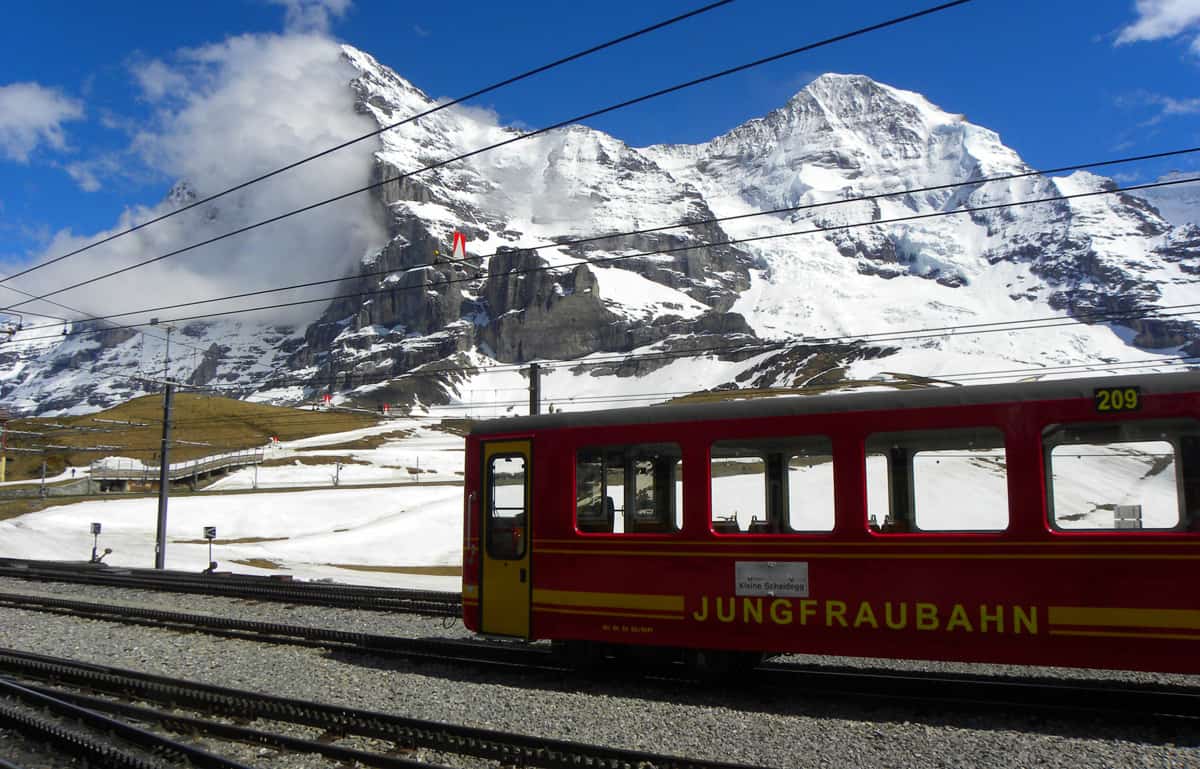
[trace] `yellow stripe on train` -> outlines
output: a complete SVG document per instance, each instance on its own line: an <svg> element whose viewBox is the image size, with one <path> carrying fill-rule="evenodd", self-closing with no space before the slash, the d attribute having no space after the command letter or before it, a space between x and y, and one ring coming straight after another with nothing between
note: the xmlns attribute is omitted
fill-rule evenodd
<svg viewBox="0 0 1200 769"><path fill-rule="evenodd" d="M1094 627L1138 627L1200 630L1200 610L1103 607L1072 607L1050 606L1048 617L1050 624L1055 625L1087 626Z"/></svg>
<svg viewBox="0 0 1200 769"><path fill-rule="evenodd" d="M533 589L533 600L534 604L546 604L575 607L622 609L630 609L682 613L684 609L684 596L678 595L634 594L556 590Z"/></svg>

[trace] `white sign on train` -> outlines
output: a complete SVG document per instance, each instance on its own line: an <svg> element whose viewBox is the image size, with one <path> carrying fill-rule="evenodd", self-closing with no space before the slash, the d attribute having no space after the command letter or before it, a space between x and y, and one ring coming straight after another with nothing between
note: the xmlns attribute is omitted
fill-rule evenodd
<svg viewBox="0 0 1200 769"><path fill-rule="evenodd" d="M735 565L736 596L801 597L809 597L808 562L767 562L759 561L747 562L737 561Z"/></svg>

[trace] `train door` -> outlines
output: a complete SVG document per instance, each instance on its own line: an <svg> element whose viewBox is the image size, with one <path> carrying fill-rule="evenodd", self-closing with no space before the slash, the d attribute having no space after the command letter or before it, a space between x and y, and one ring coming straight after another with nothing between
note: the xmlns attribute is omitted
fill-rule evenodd
<svg viewBox="0 0 1200 769"><path fill-rule="evenodd" d="M526 638L530 637L530 607L531 599L530 546L531 445L529 440L487 442L483 444L482 536L481 632Z"/></svg>

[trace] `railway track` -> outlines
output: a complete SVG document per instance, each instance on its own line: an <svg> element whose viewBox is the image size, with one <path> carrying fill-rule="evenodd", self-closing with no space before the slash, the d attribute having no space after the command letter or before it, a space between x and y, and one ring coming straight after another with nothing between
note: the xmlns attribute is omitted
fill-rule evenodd
<svg viewBox="0 0 1200 769"><path fill-rule="evenodd" d="M217 769L250 769L247 765L220 757L208 752L90 710L41 690L24 686L6 678L0 681L0 726L19 732L60 755L80 759L84 766L118 769L163 769L168 766L183 765Z"/></svg>
<svg viewBox="0 0 1200 769"><path fill-rule="evenodd" d="M0 650L0 670L7 677L23 681L20 685L0 680L0 692L32 692L34 703L52 699L57 712L104 713L99 722L115 719L126 728L114 732L143 746L178 752L195 766L242 766L205 754L185 753L171 740L164 740L126 722L154 723L173 731L268 747L292 753L310 753L343 762L356 762L364 766L442 769L435 764L398 756L398 752L420 749L514 766L554 769L654 767L658 769L746 769L746 765L606 747L423 720L273 696L16 651ZM337 744L354 738L385 742L384 750L369 750ZM284 724L317 732L315 738L299 737L266 726ZM133 700L158 706L133 705L118 700ZM198 714L181 716L180 709ZM216 718L235 720L239 723L227 723ZM262 723L252 728L244 722Z"/></svg>
<svg viewBox="0 0 1200 769"><path fill-rule="evenodd" d="M766 663L738 679L738 685L765 688L795 695L959 705L975 708L1013 708L1071 714L1115 714L1124 717L1200 719L1200 689L1194 687L1090 681L1072 681L980 675L903 672L793 664ZM502 642L397 637L132 607L107 605L61 599L0 593L0 605L86 618L205 633L246 640L317 647L355 654L379 655L491 667L501 666L527 672L540 669L559 676L570 667L547 646ZM695 675L680 665L635 669L632 674L680 682L697 680Z"/></svg>
<svg viewBox="0 0 1200 769"><path fill-rule="evenodd" d="M0 606L52 613L69 616L193 632L201 632L244 640L326 648L331 650L365 652L416 658L427 658L450 662L514 665L529 668L551 666L552 656L548 648L505 643L408 638L322 628L117 605L102 604L38 596L0 593Z"/></svg>
<svg viewBox="0 0 1200 769"><path fill-rule="evenodd" d="M462 613L461 595L442 591L400 589L285 580L269 577L221 573L205 574L161 570L120 568L83 562L61 562L0 558L0 576L35 581L51 581L186 593L352 609L457 617Z"/></svg>

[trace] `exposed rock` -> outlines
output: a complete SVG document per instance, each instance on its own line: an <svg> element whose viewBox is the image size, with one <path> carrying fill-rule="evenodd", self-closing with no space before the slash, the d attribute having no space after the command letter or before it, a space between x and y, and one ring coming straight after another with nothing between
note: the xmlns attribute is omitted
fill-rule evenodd
<svg viewBox="0 0 1200 769"><path fill-rule="evenodd" d="M199 386L206 384L213 380L217 376L218 367L222 360L223 356L229 352L229 348L223 348L214 342L204 353L200 364L186 380L188 384Z"/></svg>

